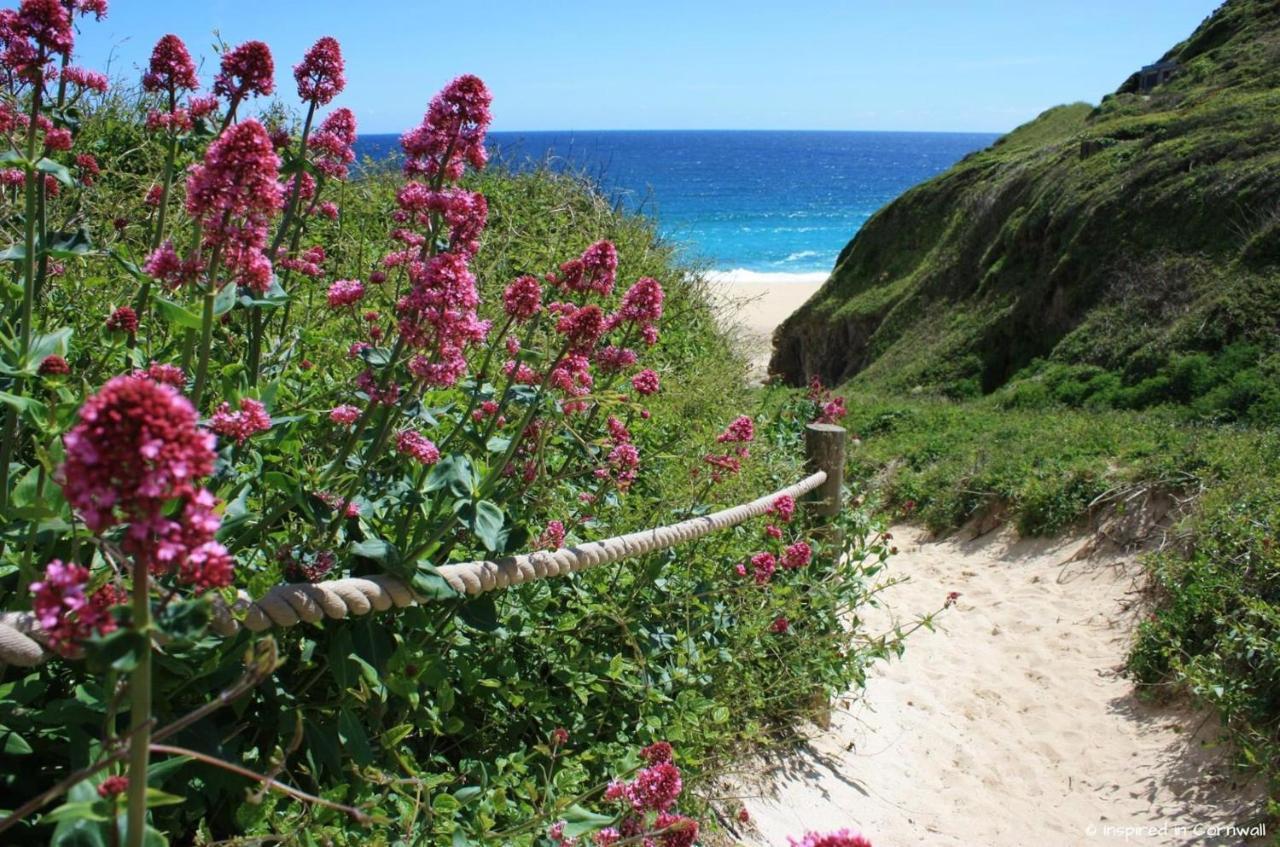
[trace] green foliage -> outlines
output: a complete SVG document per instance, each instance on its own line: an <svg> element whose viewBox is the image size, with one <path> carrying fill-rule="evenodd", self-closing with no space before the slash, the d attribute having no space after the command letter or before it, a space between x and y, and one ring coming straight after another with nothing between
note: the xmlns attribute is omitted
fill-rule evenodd
<svg viewBox="0 0 1280 847"><path fill-rule="evenodd" d="M1280 90L1275 61L1280 9L1260 0L1229 0L1168 56L1183 65L1178 76L1143 96L1132 79L1095 109L1079 103L1050 110L880 210L844 249L824 289L783 325L771 368L796 385L816 373L831 385L855 378L859 389L904 392L919 388L961 399L1014 385L1017 405L1035 405L1046 393L1040 388L1015 388L1026 381L1061 377L1063 394L1050 400L1090 408L1145 408L1184 403L1196 417L1277 424L1276 356L1280 353L1280 231L1275 210L1280 199ZM1179 389L1175 378L1187 356L1234 362L1213 366L1203 386Z"/></svg>

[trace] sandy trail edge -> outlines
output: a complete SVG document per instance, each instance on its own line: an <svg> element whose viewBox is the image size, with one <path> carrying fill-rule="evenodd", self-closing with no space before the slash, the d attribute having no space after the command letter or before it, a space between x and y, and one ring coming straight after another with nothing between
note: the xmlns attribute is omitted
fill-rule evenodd
<svg viewBox="0 0 1280 847"><path fill-rule="evenodd" d="M750 362L750 377L758 382L766 376L772 348L772 334L775 328L814 294L822 285L822 281L799 279L784 281L763 281L735 278L730 273L711 277L710 285L720 299L724 319L739 330L738 343Z"/></svg>
<svg viewBox="0 0 1280 847"><path fill-rule="evenodd" d="M1260 825L1261 785L1236 783L1204 715L1144 705L1120 672L1138 610L1136 587L1141 571L1132 556L1110 555L1073 559L1089 540L1017 540L1011 532L931 544L923 531L901 526L893 531L901 552L890 560L890 574L910 579L885 591L883 606L866 615L872 633L938 607L949 590L962 592L957 606L943 615L937 632L920 631L910 638L904 658L875 668L864 696L837 711L828 730L813 727L811 740L786 761L760 763L769 774L764 785L744 789L756 832L742 834L746 844L786 845L788 836L847 827L860 829L877 845L1245 844L1270 842L1212 827Z"/></svg>

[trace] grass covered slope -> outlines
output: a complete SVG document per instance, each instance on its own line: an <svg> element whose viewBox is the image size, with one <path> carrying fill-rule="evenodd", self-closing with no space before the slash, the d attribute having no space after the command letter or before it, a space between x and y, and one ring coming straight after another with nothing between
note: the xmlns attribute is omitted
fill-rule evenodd
<svg viewBox="0 0 1280 847"><path fill-rule="evenodd" d="M1221 418L1269 420L1280 418L1275 376L1280 370L1280 109L1280 5L1230 0L1168 55L1182 67L1173 79L1143 96L1132 78L1096 109L1080 103L1053 108L882 209L841 253L828 284L777 331L771 370L793 384L817 374L831 384L851 379L888 389L931 388L957 397L988 393L1012 382L1034 384L1024 398L1135 409L1166 402L1195 403ZM1213 356L1230 349L1238 364L1228 373L1212 373L1197 356Z"/></svg>

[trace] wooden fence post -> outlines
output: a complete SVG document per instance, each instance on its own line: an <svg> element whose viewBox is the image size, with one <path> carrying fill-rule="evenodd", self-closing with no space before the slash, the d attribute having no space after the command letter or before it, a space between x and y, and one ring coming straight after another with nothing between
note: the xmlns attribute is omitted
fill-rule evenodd
<svg viewBox="0 0 1280 847"><path fill-rule="evenodd" d="M807 496L807 507L815 516L832 517L840 513L844 505L842 501L846 450L846 429L835 424L812 423L807 425L805 434L806 460L809 472L825 471L827 475L826 481Z"/></svg>

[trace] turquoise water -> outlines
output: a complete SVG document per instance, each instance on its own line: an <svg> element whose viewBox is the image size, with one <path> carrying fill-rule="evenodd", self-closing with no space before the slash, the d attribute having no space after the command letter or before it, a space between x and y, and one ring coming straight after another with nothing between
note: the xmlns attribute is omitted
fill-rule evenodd
<svg viewBox="0 0 1280 847"><path fill-rule="evenodd" d="M756 274L813 274L830 270L839 251L874 212L908 188L948 168L966 154L991 144L996 134L943 133L749 131L600 131L568 132L490 133L491 154L517 167L544 161L555 167L586 171L625 206L655 215L664 234L679 244L687 255L721 271L746 271ZM388 135L363 136L357 144L358 154L382 158L398 150L398 137Z"/></svg>

